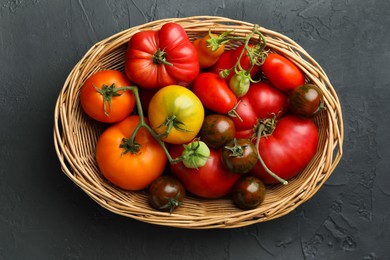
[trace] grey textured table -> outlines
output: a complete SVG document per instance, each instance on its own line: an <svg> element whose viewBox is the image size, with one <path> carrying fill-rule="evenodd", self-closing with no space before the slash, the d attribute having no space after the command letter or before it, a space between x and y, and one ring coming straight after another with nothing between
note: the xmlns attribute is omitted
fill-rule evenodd
<svg viewBox="0 0 390 260"><path fill-rule="evenodd" d="M248 259L390 259L390 159L390 104L390 31L390 1L347 0L343 1L312 0L274 1L205 0L191 1L178 0L148 1L137 0L73 1L22 0L0 0L0 123L0 259ZM273 221L231 230L186 230L152 225L116 215L102 208L94 202L62 173L53 147L53 112L57 96L69 72L75 64L94 43L126 28L161 18L191 16L196 15L217 15L251 22L282 33L294 39L319 62L328 75L339 96L343 109L345 130L344 157L331 177L315 196L288 215Z"/></svg>

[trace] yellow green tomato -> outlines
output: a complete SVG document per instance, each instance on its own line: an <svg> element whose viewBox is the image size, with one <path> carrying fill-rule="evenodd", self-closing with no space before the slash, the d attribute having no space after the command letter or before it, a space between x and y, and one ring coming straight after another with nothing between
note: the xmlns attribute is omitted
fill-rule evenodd
<svg viewBox="0 0 390 260"><path fill-rule="evenodd" d="M160 89L152 98L149 104L148 111L148 117L152 128L157 134L161 136L162 140L168 143L175 144L183 144L192 141L197 135L201 128L204 118L204 108L198 97L191 91L183 86L175 85L170 85Z"/></svg>

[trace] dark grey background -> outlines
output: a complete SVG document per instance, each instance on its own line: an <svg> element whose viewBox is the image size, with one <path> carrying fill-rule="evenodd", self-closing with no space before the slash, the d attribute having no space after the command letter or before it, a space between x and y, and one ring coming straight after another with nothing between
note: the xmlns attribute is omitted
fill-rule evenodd
<svg viewBox="0 0 390 260"><path fill-rule="evenodd" d="M178 0L149 1L141 0L98 1L0 0L0 7L0 199L0 259L260 259L390 259L390 173L390 133L390 85L389 81L390 67L390 0L309 0L277 1L201 0L192 1ZM62 173L53 146L53 112L57 96L69 72L75 64L94 43L126 28L161 18L191 16L195 15L215 15L248 21L282 33L297 41L319 62L328 75L339 96L343 109L345 131L344 154L341 162L331 177L314 197L288 215L274 221L231 230L187 230L151 225L116 215L102 208L94 202Z"/></svg>

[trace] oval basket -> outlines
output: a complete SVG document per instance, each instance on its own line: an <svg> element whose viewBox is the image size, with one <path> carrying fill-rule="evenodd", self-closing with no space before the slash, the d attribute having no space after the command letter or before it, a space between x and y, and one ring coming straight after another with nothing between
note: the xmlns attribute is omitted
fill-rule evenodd
<svg viewBox="0 0 390 260"><path fill-rule="evenodd" d="M188 195L182 206L178 208L171 214L154 210L149 204L146 191L131 192L122 190L107 182L100 173L95 160L95 145L104 127L99 123L95 122L84 114L79 103L79 90L85 80L95 72L106 69L115 69L123 71L127 44L132 35L142 30L159 29L165 22L175 22L180 24L186 31L191 40L208 33L209 29L216 33L221 33L228 30L234 30L235 34L248 34L253 30L254 24L222 17L206 16L167 19L155 21L125 30L95 44L75 66L68 76L60 93L55 107L54 144L63 172L78 186L94 200L103 207L115 213L145 222L161 225L184 228L202 229L215 228L232 228L241 227L278 218L287 214L314 195L329 177L342 157L343 129L342 112L338 97L323 69L302 47L284 35L259 27L265 37L270 50L283 55L299 66L306 76L307 81L314 83L323 90L326 109L313 118L319 130L319 145L316 154L308 166L285 186L277 185L267 187L266 197L263 203L256 209L244 211L235 207L230 198L207 200ZM239 43L229 42L226 49L237 47Z"/></svg>

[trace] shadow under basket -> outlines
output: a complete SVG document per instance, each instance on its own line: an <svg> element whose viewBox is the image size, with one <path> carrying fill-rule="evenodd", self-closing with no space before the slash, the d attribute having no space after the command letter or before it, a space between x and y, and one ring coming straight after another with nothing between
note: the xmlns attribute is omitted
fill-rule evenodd
<svg viewBox="0 0 390 260"><path fill-rule="evenodd" d="M254 24L222 17L206 16L195 16L197 17L175 18L155 21L125 30L95 44L75 66L68 76L60 93L55 107L54 144L63 172L78 186L100 205L112 212L141 221L155 224L189 229L234 228L241 227L278 218L287 214L312 197L329 177L342 157L343 129L342 112L337 95L324 71L317 62L296 43L282 34L260 27L260 32L266 37L267 45L271 52L276 52L288 58L304 72L307 81L316 85L323 90L325 109L313 118L319 130L319 144L316 154L307 167L286 185L275 185L267 187L265 200L258 208L244 211L236 207L230 198L212 199L202 199L190 195L186 197L183 205L175 210L172 214L155 210L148 204L148 195L146 191L125 191L116 187L108 182L101 174L97 166L95 158L95 145L104 128L102 124L95 122L84 114L81 108L79 100L79 89L88 77L98 71L108 69L124 70L125 53L129 39L136 33L143 30L158 30L165 22L175 22L181 25L186 31L191 40L205 34L210 30L215 33L220 33L233 30L235 34L248 35L253 30ZM232 49L238 46L239 42L229 42L225 48Z"/></svg>

